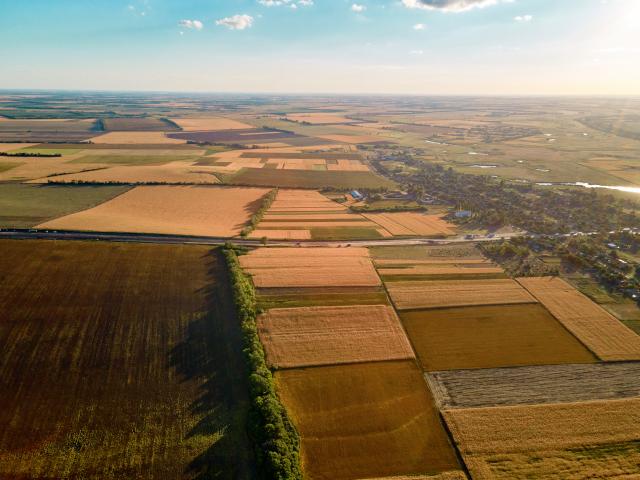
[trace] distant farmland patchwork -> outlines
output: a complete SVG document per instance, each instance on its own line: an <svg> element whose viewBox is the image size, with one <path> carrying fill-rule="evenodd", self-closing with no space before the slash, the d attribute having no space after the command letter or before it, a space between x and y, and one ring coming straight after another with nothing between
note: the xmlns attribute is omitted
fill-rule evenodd
<svg viewBox="0 0 640 480"><path fill-rule="evenodd" d="M0 244L0 301L4 313L0 319L0 472L1 478L196 478L204 474L245 479L255 478L244 426L247 404L244 364L239 352L239 330L233 312L223 264L216 253L207 247L3 240Z"/></svg>

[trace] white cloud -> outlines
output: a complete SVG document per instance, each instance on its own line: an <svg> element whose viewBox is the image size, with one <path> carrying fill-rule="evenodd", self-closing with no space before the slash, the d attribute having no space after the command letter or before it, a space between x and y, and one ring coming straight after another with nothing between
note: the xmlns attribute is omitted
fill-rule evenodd
<svg viewBox="0 0 640 480"><path fill-rule="evenodd" d="M420 23L413 25L413 29L417 31L423 30L425 29L425 25L421 23Z"/></svg>
<svg viewBox="0 0 640 480"><path fill-rule="evenodd" d="M254 20L252 16L245 14L237 14L230 17L223 18L216 21L216 25L221 25L233 30L243 30L252 26Z"/></svg>
<svg viewBox="0 0 640 480"><path fill-rule="evenodd" d="M424 51L422 50L411 50L409 53L412 55L423 55L424 53Z"/></svg>
<svg viewBox="0 0 640 480"><path fill-rule="evenodd" d="M360 13L366 10L366 8L364 5L355 3L353 5L352 3L351 9L353 12Z"/></svg>
<svg viewBox="0 0 640 480"><path fill-rule="evenodd" d="M519 15L513 18L517 22L525 23L533 20L533 17L534 16L526 14L528 15Z"/></svg>
<svg viewBox="0 0 640 480"><path fill-rule="evenodd" d="M288 6L293 9L297 9L299 5L302 7L315 5L314 4L313 0L300 0L296 2L295 0L257 0L259 4L269 7Z"/></svg>
<svg viewBox="0 0 640 480"><path fill-rule="evenodd" d="M184 19L179 22L178 25L185 28L197 30L202 30L204 26L202 22L198 20L194 20Z"/></svg>
<svg viewBox="0 0 640 480"><path fill-rule="evenodd" d="M403 5L408 8L435 10L438 10L446 12L461 12L470 10L474 8L481 8L498 4L499 3L511 3L515 0L402 0Z"/></svg>

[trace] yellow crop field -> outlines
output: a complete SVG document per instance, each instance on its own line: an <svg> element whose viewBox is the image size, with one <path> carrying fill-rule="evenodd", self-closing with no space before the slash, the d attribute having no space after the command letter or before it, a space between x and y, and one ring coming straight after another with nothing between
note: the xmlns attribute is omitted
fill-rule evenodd
<svg viewBox="0 0 640 480"><path fill-rule="evenodd" d="M603 360L615 361L620 360L640 360L640 336L628 328L601 307L579 292L562 279L549 277L543 278L524 278L517 280L552 313L560 322L599 357Z"/></svg>
<svg viewBox="0 0 640 480"><path fill-rule="evenodd" d="M219 130L244 129L256 128L252 125L246 124L239 121L223 117L186 117L184 118L171 118L171 120L179 126L183 131L196 131Z"/></svg>
<svg viewBox="0 0 640 480"><path fill-rule="evenodd" d="M412 361L382 362L276 371L276 380L280 396L302 438L302 461L305 474L309 480L346 480L386 476L420 474L434 474L459 469L458 463L420 371Z"/></svg>
<svg viewBox="0 0 640 480"><path fill-rule="evenodd" d="M640 461L640 449L637 442L640 437L640 398L628 399L543 405L498 407L446 410L443 414L473 478L478 480L501 479L558 478L569 480L593 478L637 478Z"/></svg>
<svg viewBox="0 0 640 480"><path fill-rule="evenodd" d="M250 274L256 287L262 288L285 287L363 286L376 286L382 284L368 256L367 248L315 248L311 249L271 248L255 250L240 258L241 264L245 271Z"/></svg>
<svg viewBox="0 0 640 480"><path fill-rule="evenodd" d="M247 223L253 211L259 207L260 200L268 191L267 189L194 186L140 186L96 207L47 222L38 226L39 228L115 232L126 231L130 232L222 236L233 236L238 234Z"/></svg>
<svg viewBox="0 0 640 480"><path fill-rule="evenodd" d="M278 368L284 368L391 360L415 358L411 346L393 309L384 305L283 308L272 309L258 318L258 330L261 341L264 346L269 364Z"/></svg>
<svg viewBox="0 0 640 480"><path fill-rule="evenodd" d="M491 305L529 303L537 302L531 295L514 280L506 279L487 279L483 280L410 281L388 282L387 288L394 304L400 310L409 309L484 305Z"/></svg>
<svg viewBox="0 0 640 480"><path fill-rule="evenodd" d="M142 144L158 145L163 144L186 144L185 140L169 138L162 132L153 132L119 131L117 132L111 132L94 137L90 139L91 142L97 144L131 145Z"/></svg>
<svg viewBox="0 0 640 480"><path fill-rule="evenodd" d="M365 214L363 215L387 230L394 235L405 235L446 236L455 234L455 227L447 222L437 215L428 215L420 213L410 212L400 212L396 213L379 213Z"/></svg>
<svg viewBox="0 0 640 480"><path fill-rule="evenodd" d="M505 272L501 267L476 265L466 266L451 266L444 264L439 265L415 265L398 268L379 268L378 271L381 275L391 276L398 275L467 275L471 276L481 274L500 274Z"/></svg>
<svg viewBox="0 0 640 480"><path fill-rule="evenodd" d="M480 306L405 312L401 314L402 321L424 369L430 371L500 367L524 365L540 365L595 362L596 358L539 304L521 304L519 305Z"/></svg>

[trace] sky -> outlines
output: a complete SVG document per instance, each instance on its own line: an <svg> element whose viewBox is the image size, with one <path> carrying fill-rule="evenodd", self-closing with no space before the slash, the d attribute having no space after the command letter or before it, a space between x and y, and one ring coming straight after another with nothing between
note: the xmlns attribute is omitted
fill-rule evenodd
<svg viewBox="0 0 640 480"><path fill-rule="evenodd" d="M640 95L640 0L4 0L0 0L0 88L20 89L123 90L204 92L396 94L442 95Z"/></svg>

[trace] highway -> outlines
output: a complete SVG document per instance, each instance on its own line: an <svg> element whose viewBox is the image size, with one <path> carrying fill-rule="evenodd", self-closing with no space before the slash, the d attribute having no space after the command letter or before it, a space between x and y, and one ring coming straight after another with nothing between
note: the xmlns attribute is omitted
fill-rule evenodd
<svg viewBox="0 0 640 480"><path fill-rule="evenodd" d="M254 247L264 246L260 239L251 239L220 237L154 234L122 233L56 230L12 229L1 229L0 238L13 239L23 239L93 241L128 242L138 243L219 245L229 242L239 245ZM437 239L425 237L401 238L385 238L373 240L330 241L290 240L269 240L266 246L291 247L336 247L359 246L396 246L419 245L449 244L453 243L494 241L524 235L520 233L510 233L508 234L497 234L491 237L477 236L471 239L464 236L451 237L444 239Z"/></svg>

